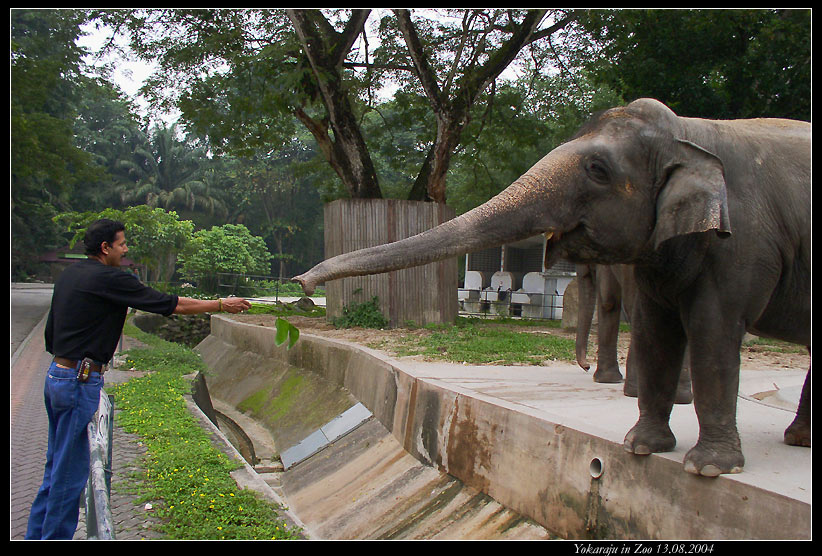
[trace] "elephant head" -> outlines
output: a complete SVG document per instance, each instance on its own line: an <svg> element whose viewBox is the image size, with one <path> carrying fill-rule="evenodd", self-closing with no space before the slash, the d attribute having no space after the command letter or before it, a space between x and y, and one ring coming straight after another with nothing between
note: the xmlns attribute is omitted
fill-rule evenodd
<svg viewBox="0 0 822 556"><path fill-rule="evenodd" d="M318 283L349 276L373 274L421 265L541 234L546 236L546 267L561 257L574 262L609 264L638 262L667 240L678 235L714 230L723 235L730 233L722 162L717 157L689 141L681 140L679 118L658 100L640 99L625 107L610 109L595 117L570 140L553 150L502 192L484 204L456 218L410 238L333 257L294 279L310 294Z"/></svg>

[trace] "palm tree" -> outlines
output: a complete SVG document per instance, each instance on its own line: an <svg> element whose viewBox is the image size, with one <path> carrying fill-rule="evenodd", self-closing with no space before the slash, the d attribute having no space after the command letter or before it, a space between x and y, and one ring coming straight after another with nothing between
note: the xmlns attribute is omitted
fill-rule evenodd
<svg viewBox="0 0 822 556"><path fill-rule="evenodd" d="M194 147L184 140L178 140L176 123L169 126L161 124L154 128L150 140L143 141L135 147L132 159L120 161L120 167L126 170L134 181L121 190L121 198L125 204L145 204L151 207L196 211L212 214L227 214L226 204L222 197L221 192L206 175L206 164L207 158L203 149Z"/></svg>

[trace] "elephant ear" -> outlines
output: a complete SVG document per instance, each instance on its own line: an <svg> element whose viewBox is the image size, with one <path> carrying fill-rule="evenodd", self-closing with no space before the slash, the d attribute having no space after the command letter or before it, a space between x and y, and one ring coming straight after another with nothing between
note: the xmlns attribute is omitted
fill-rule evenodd
<svg viewBox="0 0 822 556"><path fill-rule="evenodd" d="M678 140L675 160L666 170L667 178L663 184L657 199L657 218L654 234L655 249L659 247L664 241L680 235L715 230L720 237L727 237L731 232L728 214L726 187L722 162L713 154L690 142Z"/></svg>

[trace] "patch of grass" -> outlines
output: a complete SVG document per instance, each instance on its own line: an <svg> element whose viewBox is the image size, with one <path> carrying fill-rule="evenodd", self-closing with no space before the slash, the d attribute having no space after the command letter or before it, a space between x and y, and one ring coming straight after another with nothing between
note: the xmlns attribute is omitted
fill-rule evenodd
<svg viewBox="0 0 822 556"><path fill-rule="evenodd" d="M277 303L252 303L250 308L245 314L260 314L273 315L283 317L293 316L324 317L326 314L326 308L321 306L315 306L308 310L302 310L293 304Z"/></svg>
<svg viewBox="0 0 822 556"><path fill-rule="evenodd" d="M749 341L744 342L743 346L753 351L764 352L789 353L807 353L807 347L785 341L769 338L757 337Z"/></svg>
<svg viewBox="0 0 822 556"><path fill-rule="evenodd" d="M288 527L278 514L278 508L252 491L240 489L229 474L242 464L231 459L214 447L209 436L198 424L187 408L183 395L190 392L190 383L184 376L205 368L199 356L185 346L165 341L128 325L125 332L149 346L127 351L127 364L133 368L152 372L113 387L118 424L127 431L139 435L147 449L141 486L142 498L155 504L156 515L161 518L160 532L170 539L298 539L299 532Z"/></svg>
<svg viewBox="0 0 822 556"><path fill-rule="evenodd" d="M422 356L456 362L464 362L474 364L491 364L508 365L517 364L538 365L548 360L564 360L571 361L575 359L574 340L536 331L521 331L516 327L502 326L500 321L496 320L491 323L475 319L462 319L452 326L437 326L425 327L430 331L422 335L406 336L395 350L399 356Z"/></svg>

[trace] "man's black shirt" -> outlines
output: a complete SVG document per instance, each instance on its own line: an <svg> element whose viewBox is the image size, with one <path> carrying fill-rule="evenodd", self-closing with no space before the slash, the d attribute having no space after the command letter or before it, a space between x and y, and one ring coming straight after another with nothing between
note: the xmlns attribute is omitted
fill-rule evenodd
<svg viewBox="0 0 822 556"><path fill-rule="evenodd" d="M129 307L166 316L172 314L177 305L178 296L161 293L142 284L136 276L93 259L88 259L72 264L61 273L55 284L51 306L45 330L46 350L53 355L77 360L88 357L99 363L108 363L115 352Z"/></svg>

